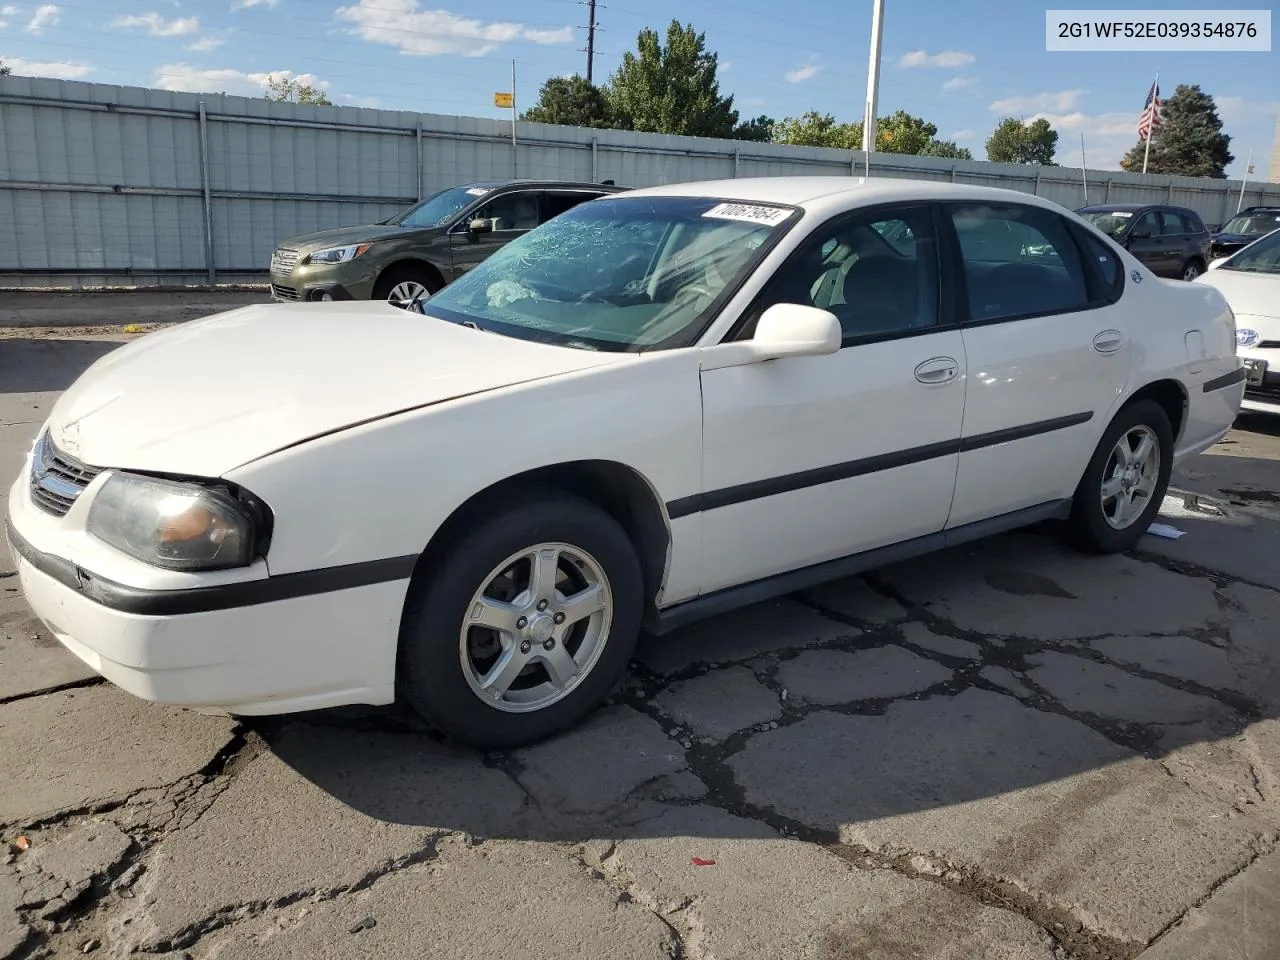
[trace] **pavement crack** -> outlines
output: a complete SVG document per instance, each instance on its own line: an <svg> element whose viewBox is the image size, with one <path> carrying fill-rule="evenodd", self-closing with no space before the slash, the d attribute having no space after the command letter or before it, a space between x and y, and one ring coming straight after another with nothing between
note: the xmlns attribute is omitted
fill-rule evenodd
<svg viewBox="0 0 1280 960"><path fill-rule="evenodd" d="M571 859L586 871L591 878L604 884L612 890L618 904L631 903L643 909L657 919L667 929L669 938L666 949L669 960L711 960L701 947L700 925L690 909L696 904L696 898L686 897L676 904L664 904L649 892L639 887L636 881L618 865L609 866L617 848L617 843L611 841L606 851L598 856L591 856L585 846L578 846L571 851ZM685 929L678 927L678 920Z"/></svg>
<svg viewBox="0 0 1280 960"><path fill-rule="evenodd" d="M282 909L302 901L318 903L330 901L347 894L369 889L382 878L437 858L442 840L450 834L436 831L417 851L387 861L368 871L352 883L329 887L314 887L295 891L273 898L226 905L201 919L184 927L168 938L139 948L139 952L149 954L164 954L188 949L205 936L216 931L275 910Z"/></svg>
<svg viewBox="0 0 1280 960"><path fill-rule="evenodd" d="M91 677L55 685L5 697L0 697L0 706L61 692L103 685L107 683L105 678L96 675Z"/></svg>

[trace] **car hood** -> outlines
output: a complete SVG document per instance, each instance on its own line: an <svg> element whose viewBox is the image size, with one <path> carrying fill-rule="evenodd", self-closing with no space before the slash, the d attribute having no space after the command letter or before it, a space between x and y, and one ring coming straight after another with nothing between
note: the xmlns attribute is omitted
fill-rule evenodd
<svg viewBox="0 0 1280 960"><path fill-rule="evenodd" d="M1270 274L1215 268L1200 276L1197 281L1214 287L1222 293L1234 314L1276 318L1280 318L1280 274Z"/></svg>
<svg viewBox="0 0 1280 960"><path fill-rule="evenodd" d="M633 354L595 352L528 342L433 319L379 302L253 305L145 335L99 359L59 398L49 417L52 440L62 450L93 466L213 477L288 446L370 420L464 396L631 359Z"/></svg>
<svg viewBox="0 0 1280 960"><path fill-rule="evenodd" d="M410 234L419 234L425 238L430 235L442 233L444 228L428 228L373 224L337 228L296 236L281 242L279 247L297 250L307 250L351 244L369 242Z"/></svg>
<svg viewBox="0 0 1280 960"><path fill-rule="evenodd" d="M1239 243L1247 243L1260 238L1261 234L1255 235L1228 233L1215 233L1211 235L1212 242Z"/></svg>

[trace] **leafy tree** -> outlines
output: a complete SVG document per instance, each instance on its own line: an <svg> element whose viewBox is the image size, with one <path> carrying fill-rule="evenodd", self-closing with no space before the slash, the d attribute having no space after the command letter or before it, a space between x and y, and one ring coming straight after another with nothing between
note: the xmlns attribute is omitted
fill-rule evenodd
<svg viewBox="0 0 1280 960"><path fill-rule="evenodd" d="M11 68L2 61L0 61L0 76L9 75L11 72Z"/></svg>
<svg viewBox="0 0 1280 960"><path fill-rule="evenodd" d="M811 110L798 117L787 117L774 126L774 142L796 145L827 147L854 150L861 149L862 133L862 123L837 123L833 115L820 113Z"/></svg>
<svg viewBox="0 0 1280 960"><path fill-rule="evenodd" d="M616 126L610 103L604 91L590 83L583 77L576 74L570 77L553 77L547 80L540 89L537 103L522 114L521 119L534 122L593 128L608 128Z"/></svg>
<svg viewBox="0 0 1280 960"><path fill-rule="evenodd" d="M1202 91L1199 85L1179 85L1172 96L1162 104L1159 124L1152 134L1147 172L1153 173L1224 179L1226 167L1235 159L1229 149L1231 137L1222 132L1222 122L1218 115L1213 98ZM1140 140L1121 160L1121 168L1130 171L1142 171L1146 143Z"/></svg>
<svg viewBox="0 0 1280 960"><path fill-rule="evenodd" d="M942 141L934 139L920 151L919 155L951 159L972 160L973 156L971 150L959 146L953 141Z"/></svg>
<svg viewBox="0 0 1280 960"><path fill-rule="evenodd" d="M918 155L930 144L937 133L937 125L898 109L894 114L877 120L876 131L876 151L888 153ZM859 142L863 132L859 123Z"/></svg>
<svg viewBox="0 0 1280 960"><path fill-rule="evenodd" d="M332 103L322 90L293 78L272 76L268 78L266 99L274 101L315 105L332 105Z"/></svg>
<svg viewBox="0 0 1280 960"><path fill-rule="evenodd" d="M705 34L695 32L691 24L683 26L674 18L667 29L665 48L656 31L646 28L638 34L636 53L625 52L621 65L609 80L607 94L615 115L625 128L644 132L724 138L731 137L739 119L731 96L721 97L716 75L718 56L706 50Z"/></svg>
<svg viewBox="0 0 1280 960"><path fill-rule="evenodd" d="M1053 166L1059 135L1043 117L1026 124L1017 118L1009 117L1001 120L986 143L988 159L993 162Z"/></svg>
<svg viewBox="0 0 1280 960"><path fill-rule="evenodd" d="M767 116L761 115L753 119L740 123L735 127L732 133L732 139L744 141L765 142L771 142L774 138L775 121Z"/></svg>

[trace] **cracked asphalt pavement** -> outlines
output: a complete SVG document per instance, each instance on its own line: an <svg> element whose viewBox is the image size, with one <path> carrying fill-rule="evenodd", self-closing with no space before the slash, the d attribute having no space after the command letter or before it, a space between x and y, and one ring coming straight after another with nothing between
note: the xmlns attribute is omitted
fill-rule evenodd
<svg viewBox="0 0 1280 960"><path fill-rule="evenodd" d="M736 612L640 645L625 687L578 730L511 754L478 754L445 741L399 708L341 710L240 722L146 704L101 681L56 643L25 607L7 556L0 559L0 959L75 956L267 960L345 958L708 960L1204 960L1280 956L1280 425L1245 417L1225 441L1177 473L1162 519L1186 533L1177 541L1148 536L1133 555L1089 558L1066 549L1046 527L1004 536ZM0 340L0 474L6 485L59 390L123 337L43 330Z"/></svg>

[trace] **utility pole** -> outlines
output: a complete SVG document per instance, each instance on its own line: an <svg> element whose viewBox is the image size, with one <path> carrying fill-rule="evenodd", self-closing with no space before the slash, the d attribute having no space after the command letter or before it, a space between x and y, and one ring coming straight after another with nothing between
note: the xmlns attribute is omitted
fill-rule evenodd
<svg viewBox="0 0 1280 960"><path fill-rule="evenodd" d="M881 45L883 29L883 0L874 0L872 29L866 105L864 117L863 149L866 154L866 176L870 176L870 157L876 142L876 117L878 106L878 92L881 56Z"/></svg>
<svg viewBox="0 0 1280 960"><path fill-rule="evenodd" d="M596 12L597 0L587 0L589 11L589 17L587 47L587 60L586 79L589 85L593 85L593 74L594 44L596 28Z"/></svg>

